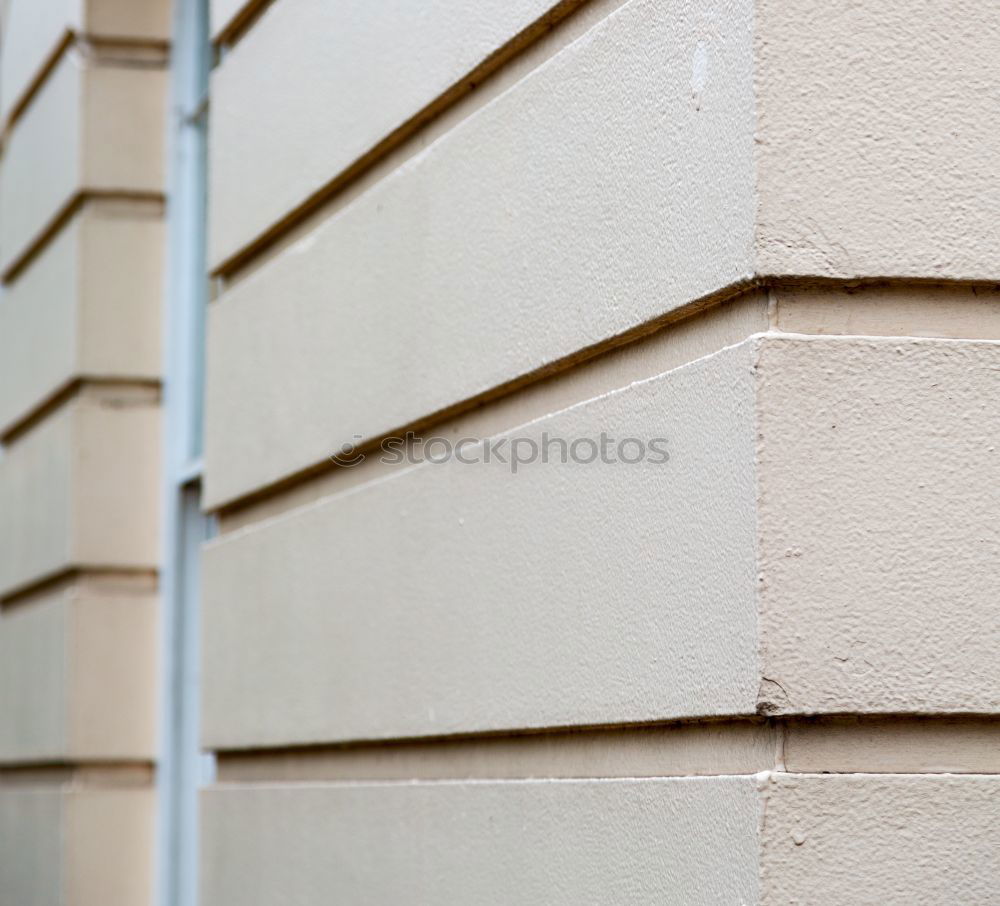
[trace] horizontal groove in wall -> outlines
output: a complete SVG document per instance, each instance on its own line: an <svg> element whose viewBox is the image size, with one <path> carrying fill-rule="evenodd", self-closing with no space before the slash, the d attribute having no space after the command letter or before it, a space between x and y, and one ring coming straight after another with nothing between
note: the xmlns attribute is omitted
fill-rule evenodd
<svg viewBox="0 0 1000 906"><path fill-rule="evenodd" d="M669 439L670 454L637 468L579 468L557 456L514 475L508 466L411 468L210 542L203 557L205 684L203 738L215 749L339 742L476 732L754 714L757 689L753 453L753 360L762 342L756 337L677 369L533 421L524 431L534 437L626 436Z"/></svg>
<svg viewBox="0 0 1000 906"><path fill-rule="evenodd" d="M237 784L571 778L610 778L752 774L764 771L799 773L1000 774L1000 719L996 716L909 717L905 716L834 717L773 720L692 721L669 724L489 736L218 753L218 784Z"/></svg>
<svg viewBox="0 0 1000 906"><path fill-rule="evenodd" d="M15 787L24 788L64 787L68 786L79 789L125 789L150 787L155 782L155 766L148 762L93 762L89 763L78 763L12 764L0 765L0 789Z"/></svg>
<svg viewBox="0 0 1000 906"><path fill-rule="evenodd" d="M575 778L608 776L723 775L753 773L771 768L775 764L777 735L773 724L757 720L695 721L661 726L643 726L530 733L510 736L489 736L307 748L278 751L218 753L218 779L220 783L275 782L309 782L339 780Z"/></svg>
<svg viewBox="0 0 1000 906"><path fill-rule="evenodd" d="M262 16L275 0L247 0L243 5L213 37L213 42L217 49L221 51L227 50L235 45L250 29L258 19Z"/></svg>
<svg viewBox="0 0 1000 906"><path fill-rule="evenodd" d="M115 65L140 65L155 62L160 66L169 66L169 54L171 46L169 41L150 38L135 38L87 33L77 33L75 37L78 45L85 52L93 56L98 64Z"/></svg>
<svg viewBox="0 0 1000 906"><path fill-rule="evenodd" d="M0 146L4 143L9 133L37 95L64 55L73 44L75 39L74 31L67 29L42 63L35 76L27 86L19 98L12 106L7 118L0 131Z"/></svg>
<svg viewBox="0 0 1000 906"><path fill-rule="evenodd" d="M956 282L891 278L850 281L796 277L771 277L766 279L772 302L772 328L781 332L826 335L890 336L944 339L1000 339L1000 282Z"/></svg>
<svg viewBox="0 0 1000 906"><path fill-rule="evenodd" d="M158 589L159 575L157 570L107 565L90 565L81 567L72 567L34 580L24 586L12 590L0 598L0 611L8 611L17 608L30 606L38 600L76 585L82 586L91 594L135 596L156 593Z"/></svg>
<svg viewBox="0 0 1000 906"><path fill-rule="evenodd" d="M75 48L95 65L106 66L165 68L169 63L170 42L160 40L85 34L68 29L43 62L35 76L11 109L0 131L0 146L4 143L13 129L44 86L48 78L65 55Z"/></svg>
<svg viewBox="0 0 1000 906"><path fill-rule="evenodd" d="M783 765L787 771L801 773L1000 773L1000 715L983 716L895 717L862 717L850 716L792 720L786 722L783 743Z"/></svg>
<svg viewBox="0 0 1000 906"><path fill-rule="evenodd" d="M961 339L1000 339L1000 285L906 280L848 281L786 277L773 279L700 300L681 310L523 377L386 435L492 436L536 418L681 365L765 330L822 335L910 336ZM342 468L327 460L219 509L221 532L226 533L379 477L388 471L374 457L386 437L381 437L356 448L366 461L354 468Z"/></svg>
<svg viewBox="0 0 1000 906"><path fill-rule="evenodd" d="M419 433L430 429L449 430L447 423L475 410L481 409L544 382L554 387L557 381L580 366L623 348L631 348L639 340L662 333L664 327L686 323L694 317L753 293L755 284L743 284L730 287L709 297L697 300L662 317L640 325L625 333L577 351L573 354L539 369L403 426L358 446L354 452L367 455L376 451L386 438L404 435L408 432ZM219 507L217 513L226 521L237 511L276 497L305 482L324 476L361 475L363 470L344 469L328 459ZM641 373L624 381L590 392L589 396L573 397L557 406L562 408L658 372L645 369ZM717 346L711 346L687 358L681 356L675 363L659 370L667 370L741 340L759 328L754 328ZM514 427L528 419L521 418L503 427ZM503 429L490 426L490 434Z"/></svg>
<svg viewBox="0 0 1000 906"><path fill-rule="evenodd" d="M220 287L227 287L243 279L272 257L425 148L578 38L596 23L625 4L628 0L562 0L545 14L482 61L479 65L341 172L333 175L329 181L248 245L213 268L212 276L219 279ZM272 1L267 0L261 13Z"/></svg>
<svg viewBox="0 0 1000 906"><path fill-rule="evenodd" d="M156 405L161 401L162 382L145 377L108 377L97 375L83 375L69 381L42 400L21 419L6 427L0 434L0 445L9 447L60 408L80 396L86 396L107 406Z"/></svg>
<svg viewBox="0 0 1000 906"><path fill-rule="evenodd" d="M10 284L19 276L74 216L87 204L92 202L132 204L147 212L153 207L162 215L166 202L166 196L160 192L140 192L128 190L86 190L78 192L66 201L62 208L51 218L49 222L36 236L29 245L8 267L0 277L0 283Z"/></svg>

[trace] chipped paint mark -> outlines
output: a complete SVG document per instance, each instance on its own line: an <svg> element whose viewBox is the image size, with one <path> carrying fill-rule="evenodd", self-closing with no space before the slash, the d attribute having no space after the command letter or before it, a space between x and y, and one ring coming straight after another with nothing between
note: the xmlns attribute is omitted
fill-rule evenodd
<svg viewBox="0 0 1000 906"><path fill-rule="evenodd" d="M696 47L693 57L692 64L691 89L695 109L701 109L702 95L708 79L709 61L708 44L702 39Z"/></svg>
<svg viewBox="0 0 1000 906"><path fill-rule="evenodd" d="M761 715L769 716L785 712L790 708L790 700L786 690L780 683L767 677L762 677L758 691L756 712Z"/></svg>

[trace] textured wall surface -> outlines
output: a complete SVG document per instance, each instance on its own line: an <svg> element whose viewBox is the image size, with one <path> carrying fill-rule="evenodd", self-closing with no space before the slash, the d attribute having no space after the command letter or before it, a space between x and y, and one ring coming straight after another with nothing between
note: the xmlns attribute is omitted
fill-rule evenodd
<svg viewBox="0 0 1000 906"><path fill-rule="evenodd" d="M470 3L332 0L209 0L212 85L183 117L166 106L167 69L197 48L167 48L169 0L0 0L0 906L145 906L153 889L154 777L181 797L196 785L155 760L156 728L180 727L190 703L181 695L163 715L153 705L157 681L201 690L201 745L215 755L213 778L201 793L200 868L203 906L354 903L678 904L682 906L983 906L997 902L1000 753L1000 415L1000 139L1000 9L970 0L519 0ZM160 576L160 451L189 438L161 437L159 406L187 385L159 386L161 298L165 213L186 213L185 196L164 197L165 127L195 130L208 119L207 222L170 230L174 262L208 261L204 506L219 530L203 551L201 603L186 594L196 557ZM379 440L413 425L492 462L379 462ZM157 639L157 588L184 592L170 601L180 634ZM200 369L198 330L186 319L171 358ZM346 444L363 445L365 461L343 470L329 461ZM185 464L185 501L202 492L198 457ZM170 185L201 186L186 152ZM646 462L626 463L622 439L645 446ZM178 660L157 672L162 641ZM655 438L670 459L648 462ZM202 670L182 671L200 645Z"/></svg>
<svg viewBox="0 0 1000 906"><path fill-rule="evenodd" d="M690 4L669 11L633 0L458 125L231 290L213 312L208 456L227 467L208 470L208 501L216 506L316 463L342 443L374 436L476 395L752 274L990 279L998 247L991 219L1000 199L995 141L981 130L996 99L994 61L1000 20L970 3L948 16L940 2L888 3L869 8L814 3ZM233 73L252 70L251 58L297 59L275 23L305 13L291 3L263 19L234 50ZM245 182L226 159L253 160L226 130L227 104L215 148L221 180L232 180L232 192L219 190L214 222L225 226L227 210L271 194L240 191ZM325 127L326 117L302 113L292 132L305 135ZM248 110L268 94L233 78ZM325 155L320 166L331 180L345 166ZM228 97L226 63L216 76L221 98ZM250 444L258 451L251 463L231 451ZM957 58L984 61L978 68L951 65ZM254 221L235 214L241 229Z"/></svg>
<svg viewBox="0 0 1000 906"><path fill-rule="evenodd" d="M345 442L374 437L523 375L603 339L746 278L751 273L753 216L750 4L687 4L677 10L643 0L618 11L252 275L219 300L210 313L206 496L214 506L324 460ZM713 77L692 97L692 60L711 59ZM717 20L711 41L701 44L705 17Z"/></svg>
<svg viewBox="0 0 1000 906"><path fill-rule="evenodd" d="M1000 203L1000 133L991 127L1000 98L1000 6L968 0L891 0L874 4L821 0L758 0L756 26L758 209L758 269L766 274L995 280L1000 241L994 222Z"/></svg>
<svg viewBox="0 0 1000 906"><path fill-rule="evenodd" d="M756 904L758 801L753 777L608 781L574 781L368 785L359 784L220 789L204 795L205 847L203 896L206 902L262 906L282 900L314 904L333 892L347 900L376 904L409 903L421 906L461 903L606 904L611 903Z"/></svg>
<svg viewBox="0 0 1000 906"><path fill-rule="evenodd" d="M212 87L211 233L209 257L213 269L278 221L441 94L453 86L510 39L548 12L555 0L501 0L464 4L442 0L372 4L366 0L288 0L272 5L216 71ZM330 34L350 34L331 54ZM268 129L260 130L261 119L268 121Z"/></svg>
<svg viewBox="0 0 1000 906"><path fill-rule="evenodd" d="M767 700L780 712L993 712L1000 709L1000 672L994 668L1000 637L1000 504L1000 347L999 343L908 339L802 339L766 342L760 352L760 510L762 670L774 684Z"/></svg>
<svg viewBox="0 0 1000 906"><path fill-rule="evenodd" d="M406 902L425 904L462 902L611 903L755 904L781 906L803 903L890 904L992 903L999 869L995 813L996 777L768 774L749 777L613 781L411 784L340 784L220 788L205 795L204 895L209 902L266 904L285 894L299 902L320 902L329 890L375 903Z"/></svg>
<svg viewBox="0 0 1000 906"><path fill-rule="evenodd" d="M772 336L756 338L651 380L512 431L508 438L669 437L670 461L666 466L590 465L469 466L424 464L215 541L206 556L206 739L222 748L550 726L750 713L758 706L767 714L989 712L999 705L993 660L999 624L995 575L1000 501L985 490L999 466L992 401L999 391L997 342Z"/></svg>
<svg viewBox="0 0 1000 906"><path fill-rule="evenodd" d="M203 891L213 906L298 902L710 903L731 906L993 903L1000 884L996 832L1000 523L1000 307L998 257L1000 14L970 0L678 2L591 0L462 98L447 87L543 6L517 3L499 15L435 3L389 17L369 5L277 0L228 45L213 78L212 255L218 290L208 321L206 506L219 511L221 535L205 551L204 743L218 751L219 783L203 797ZM414 465L394 470L373 454L349 472L326 462L344 444L373 442L411 424L426 436L668 436L668 467ZM428 108L435 119L420 131L387 133ZM240 6L218 0L212 7L218 29ZM295 209L324 185L314 210ZM741 777L673 777L717 770Z"/></svg>
<svg viewBox="0 0 1000 906"><path fill-rule="evenodd" d="M701 716L753 712L757 688L756 647L752 346L745 344L513 431L508 444L551 441L551 462L525 465L517 473L503 463L424 465L220 539L210 546L205 556L205 739L222 748ZM586 439L610 437L609 463L560 462L560 446L581 440L580 460L596 454ZM617 443L630 436L669 451L666 464L653 449L641 465L619 461ZM463 456L485 458L485 450L469 448ZM634 442L622 450L626 459L637 456Z"/></svg>
<svg viewBox="0 0 1000 906"><path fill-rule="evenodd" d="M983 906L996 901L997 880L1000 875L1000 824L996 821L1000 777L963 777L906 775L889 777L869 774L845 776L790 775L771 774L763 803L761 883L761 906L789 906L806 903L833 903L855 906L879 903L888 906L938 906L947 902Z"/></svg>

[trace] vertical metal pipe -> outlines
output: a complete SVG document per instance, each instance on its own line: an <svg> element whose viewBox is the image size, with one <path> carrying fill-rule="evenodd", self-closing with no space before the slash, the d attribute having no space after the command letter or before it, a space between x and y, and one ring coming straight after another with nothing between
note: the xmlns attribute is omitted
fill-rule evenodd
<svg viewBox="0 0 1000 906"><path fill-rule="evenodd" d="M201 544L210 532L210 524L200 511L204 334L207 293L205 238L206 204L206 114L210 52L207 0L176 0L172 47L168 136L169 162L167 220L166 276L164 299L163 546L161 592L161 685L158 777L157 865L155 900L158 906L194 906L197 902L198 854L197 789L211 776L212 764L199 750L199 560Z"/></svg>

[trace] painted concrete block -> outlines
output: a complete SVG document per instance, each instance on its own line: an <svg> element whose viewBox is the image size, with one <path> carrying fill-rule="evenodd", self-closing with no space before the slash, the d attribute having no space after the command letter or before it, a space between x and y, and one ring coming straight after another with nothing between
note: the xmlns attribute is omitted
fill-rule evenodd
<svg viewBox="0 0 1000 906"><path fill-rule="evenodd" d="M644 0L621 9L312 232L224 295L210 313L207 391L206 502L213 507L324 460L355 435L371 438L519 377L603 339L744 279L752 273L753 196L753 116L749 2L671 7ZM714 74L695 99L692 95L692 67L708 54ZM714 17L713 37L705 38L705 20Z"/></svg>
<svg viewBox="0 0 1000 906"><path fill-rule="evenodd" d="M995 902L1000 876L1000 826L995 809L1000 793L1000 776L901 775L813 775L771 774L764 796L761 868L761 906L832 903L842 906L937 906L947 902L983 906Z"/></svg>
<svg viewBox="0 0 1000 906"><path fill-rule="evenodd" d="M210 259L214 266L231 257L472 71L482 61L550 10L556 0L495 0L466 4L444 1L371 3L363 0L283 0L272 5L222 61L213 76L211 116ZM334 42L339 52L329 52Z"/></svg>
<svg viewBox="0 0 1000 906"><path fill-rule="evenodd" d="M146 40L167 40L170 36L170 0L45 0L44 4L33 0L6 0L0 13L3 22L0 31L0 122L6 122L13 108L21 102L30 86L41 74L45 66L68 32L121 39Z"/></svg>
<svg viewBox="0 0 1000 906"><path fill-rule="evenodd" d="M762 335L662 375L512 430L507 438L668 437L671 460L663 466L541 463L522 467L426 463L220 537L205 554L205 740L209 747L230 748L746 714L991 712L1000 708L1000 678L993 666L998 639L996 555L1000 545L1000 455L997 450L1000 346L997 342Z"/></svg>
<svg viewBox="0 0 1000 906"><path fill-rule="evenodd" d="M154 795L148 790L80 789L65 787L19 789L0 786L0 874L5 902L43 906L141 906L150 902L152 886L153 824Z"/></svg>
<svg viewBox="0 0 1000 906"><path fill-rule="evenodd" d="M636 780L391 784L309 784L218 788L202 794L202 900L215 906L263 906L279 902L314 903L329 901L435 906L459 903L494 904L524 903L557 906L672 903L688 906L757 903L759 797L753 777Z"/></svg>
<svg viewBox="0 0 1000 906"><path fill-rule="evenodd" d="M206 745L221 748L692 717L753 712L757 693L752 348L745 345L512 431L518 447L549 442L550 460L513 470L496 459L479 465L451 463L416 467L211 542L204 555L204 723ZM612 440L607 458L617 458L618 442L631 436L648 448L643 463L559 462L564 452L590 458L603 433ZM623 458L636 459L637 443L626 443ZM486 457L485 447L463 452L463 457Z"/></svg>
<svg viewBox="0 0 1000 906"><path fill-rule="evenodd" d="M103 589L78 584L0 613L0 762L41 763L151 759L155 756L157 620L155 596L124 592L109 585Z"/></svg>
<svg viewBox="0 0 1000 906"><path fill-rule="evenodd" d="M0 464L0 594L8 594L39 580L78 567L154 569L158 561L159 463L159 407L147 398L133 400L121 396L108 400L80 395L21 436L5 452Z"/></svg>
<svg viewBox="0 0 1000 906"><path fill-rule="evenodd" d="M111 203L91 203L60 232L25 272L5 290L0 305L0 431L9 428L74 380L84 377L151 380L159 377L163 231L160 213Z"/></svg>
<svg viewBox="0 0 1000 906"><path fill-rule="evenodd" d="M88 190L133 193L159 192L163 185L163 173L166 73L154 68L94 66L75 50L65 55L7 140L0 168L0 270L6 271L38 240L75 193Z"/></svg>

